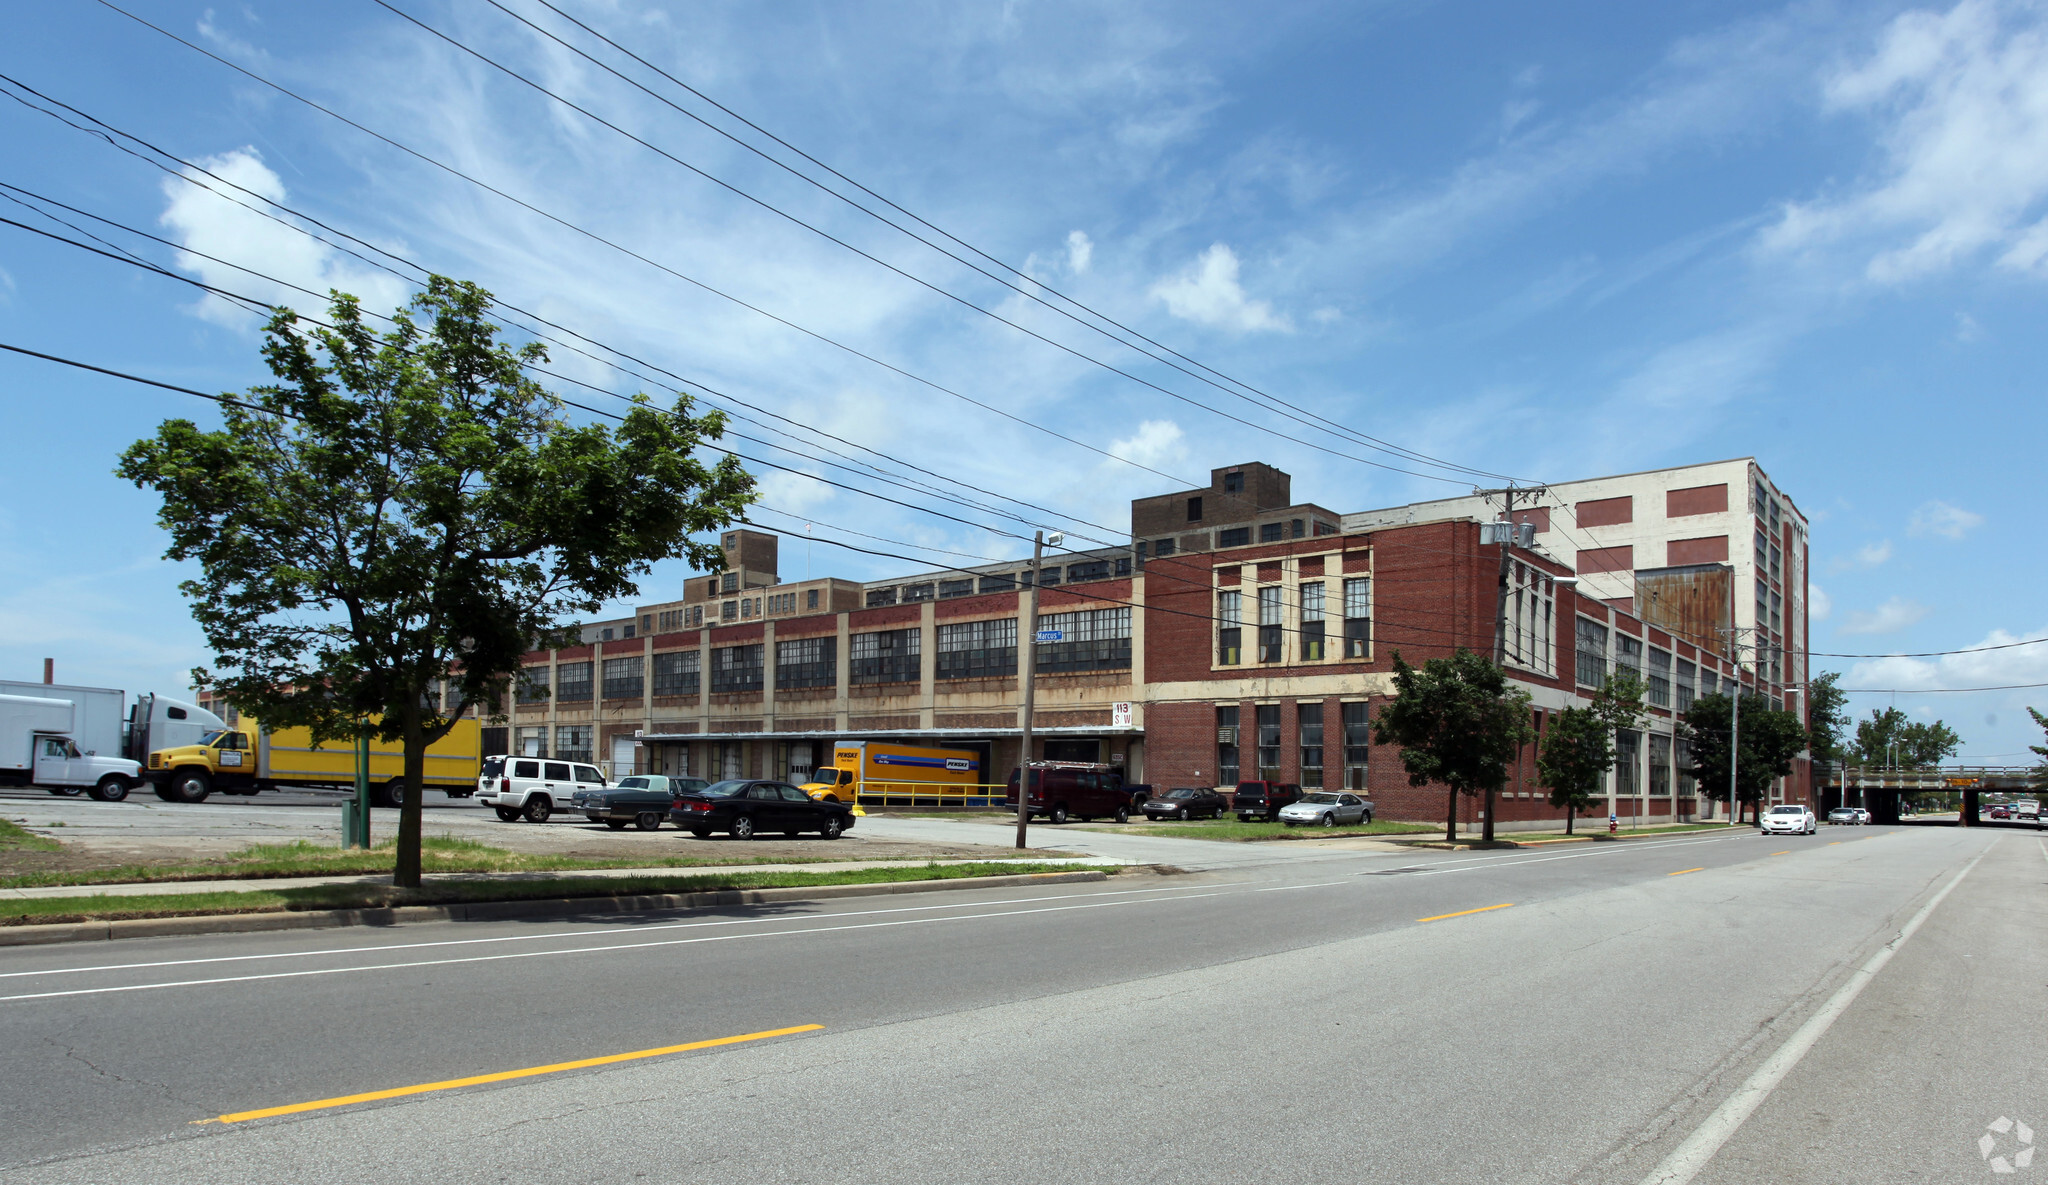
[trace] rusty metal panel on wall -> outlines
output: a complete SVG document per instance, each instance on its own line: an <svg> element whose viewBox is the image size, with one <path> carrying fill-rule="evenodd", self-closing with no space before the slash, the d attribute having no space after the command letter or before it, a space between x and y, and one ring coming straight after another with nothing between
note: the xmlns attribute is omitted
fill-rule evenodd
<svg viewBox="0 0 2048 1185"><path fill-rule="evenodd" d="M1725 656L1731 653L1727 636L1721 632L1730 626L1733 568L1722 564L1700 564L1656 569L1640 569L1635 572L1635 615L1641 620L1685 640Z"/></svg>

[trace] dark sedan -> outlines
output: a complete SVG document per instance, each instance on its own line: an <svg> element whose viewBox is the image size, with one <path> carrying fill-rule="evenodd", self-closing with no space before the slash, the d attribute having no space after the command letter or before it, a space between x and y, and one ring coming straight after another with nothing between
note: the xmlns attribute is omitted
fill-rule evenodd
<svg viewBox="0 0 2048 1185"><path fill-rule="evenodd" d="M669 811L669 821L699 838L706 838L720 830L744 841L762 832L779 832L792 838L805 832L817 832L827 839L836 839L855 823L851 807L835 801L813 799L796 786L778 782L739 779L718 782L698 790L677 795Z"/></svg>
<svg viewBox="0 0 2048 1185"><path fill-rule="evenodd" d="M580 810L593 822L603 822L616 831L634 823L642 830L657 830L676 796L704 789L708 784L704 779L675 777L660 775L628 775L609 787L577 791L572 798L572 809Z"/></svg>
<svg viewBox="0 0 2048 1185"><path fill-rule="evenodd" d="M1229 809L1228 803L1222 795L1209 788L1179 787L1168 790L1163 796L1146 800L1143 804L1143 810L1147 818L1168 818L1187 820L1196 817L1218 818Z"/></svg>

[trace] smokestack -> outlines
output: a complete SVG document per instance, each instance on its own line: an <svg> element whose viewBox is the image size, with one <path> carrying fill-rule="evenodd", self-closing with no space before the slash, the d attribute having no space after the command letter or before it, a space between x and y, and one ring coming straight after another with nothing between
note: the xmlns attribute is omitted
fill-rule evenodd
<svg viewBox="0 0 2048 1185"><path fill-rule="evenodd" d="M44 663L43 684L50 685L54 683L54 659L46 657Z"/></svg>

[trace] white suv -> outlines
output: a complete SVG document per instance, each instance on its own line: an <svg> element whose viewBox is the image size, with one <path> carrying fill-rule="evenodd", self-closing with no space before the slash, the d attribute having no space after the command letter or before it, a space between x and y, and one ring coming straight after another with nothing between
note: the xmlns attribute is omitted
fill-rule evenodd
<svg viewBox="0 0 2048 1185"><path fill-rule="evenodd" d="M545 823L555 811L569 809L577 791L601 790L607 783L601 772L593 765L541 758L502 756L484 757L476 795L477 801L493 807L501 821L512 822L522 818L533 823Z"/></svg>
<svg viewBox="0 0 2048 1185"><path fill-rule="evenodd" d="M1762 833L1817 834L1818 819L1810 809L1803 805L1787 804L1772 807L1762 815L1759 824Z"/></svg>

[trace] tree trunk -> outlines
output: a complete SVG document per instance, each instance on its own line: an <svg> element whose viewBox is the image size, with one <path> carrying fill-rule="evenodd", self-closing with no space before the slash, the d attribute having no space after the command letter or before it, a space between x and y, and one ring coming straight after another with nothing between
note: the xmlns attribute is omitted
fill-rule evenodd
<svg viewBox="0 0 2048 1185"><path fill-rule="evenodd" d="M1569 836L1574 834L1575 806L1571 804L1567 804L1567 823L1566 834Z"/></svg>
<svg viewBox="0 0 2048 1185"><path fill-rule="evenodd" d="M1482 841L1490 844L1494 840L1496 799L1496 790L1490 786L1484 795L1485 811L1482 826Z"/></svg>
<svg viewBox="0 0 2048 1185"><path fill-rule="evenodd" d="M1447 791L1448 796L1446 834L1446 842L1455 842L1457 838L1457 827L1458 793L1454 788Z"/></svg>
<svg viewBox="0 0 2048 1185"><path fill-rule="evenodd" d="M403 718L403 770L404 788L396 847L394 885L405 888L419 888L421 880L422 789L426 743L421 709L415 701L405 711Z"/></svg>

